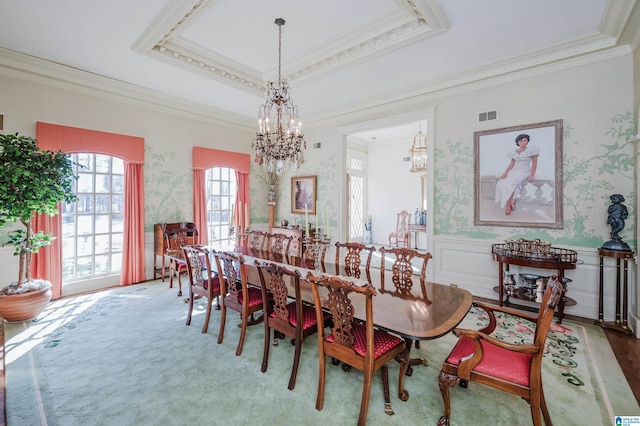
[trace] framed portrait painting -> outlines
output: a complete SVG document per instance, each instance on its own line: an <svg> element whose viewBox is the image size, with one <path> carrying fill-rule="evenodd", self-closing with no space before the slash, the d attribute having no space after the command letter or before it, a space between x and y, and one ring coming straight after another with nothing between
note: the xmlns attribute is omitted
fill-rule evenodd
<svg viewBox="0 0 640 426"><path fill-rule="evenodd" d="M306 210L311 215L316 215L316 202L317 198L316 187L316 176L307 176L303 177L291 177L291 212L294 213L304 214Z"/></svg>
<svg viewBox="0 0 640 426"><path fill-rule="evenodd" d="M474 180L475 192L474 225L507 226L550 228L563 228L562 191L562 144L563 124L562 120L550 121L491 130L474 132Z"/></svg>

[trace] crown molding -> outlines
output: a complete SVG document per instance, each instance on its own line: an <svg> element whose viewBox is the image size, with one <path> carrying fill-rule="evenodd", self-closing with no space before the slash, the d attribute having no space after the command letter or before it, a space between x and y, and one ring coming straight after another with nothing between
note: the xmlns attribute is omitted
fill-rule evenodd
<svg viewBox="0 0 640 426"><path fill-rule="evenodd" d="M425 108L425 104L441 98L508 83L603 61L631 55L631 49L628 45L601 50L551 62L541 60L529 62L523 60L519 67L517 61L507 61L507 63L477 69L462 73L425 84L419 84L405 90L387 93L342 106L339 110L334 110L329 113L305 117L305 126L309 128L331 125L345 126L349 123L357 123L370 120L371 117L386 116L391 110L395 113L402 112L408 112Z"/></svg>
<svg viewBox="0 0 640 426"><path fill-rule="evenodd" d="M0 75L24 80L80 93L172 115L245 131L253 131L255 127L253 121L244 116L219 109L205 106L176 97L106 77L48 61L6 49L0 47Z"/></svg>
<svg viewBox="0 0 640 426"><path fill-rule="evenodd" d="M356 64L394 49L437 34L449 28L449 22L437 0L397 0L399 8L393 13L370 23L345 37L341 37L327 42L307 55L285 66L283 71L290 82L298 82L313 78L318 78L339 68ZM179 36L182 32L200 18L205 10L218 0L185 0L180 3L169 3L159 15L132 46L134 51L190 70L204 76L244 90L259 97L266 93L266 80L273 80L273 76L245 66L224 56L198 46Z"/></svg>

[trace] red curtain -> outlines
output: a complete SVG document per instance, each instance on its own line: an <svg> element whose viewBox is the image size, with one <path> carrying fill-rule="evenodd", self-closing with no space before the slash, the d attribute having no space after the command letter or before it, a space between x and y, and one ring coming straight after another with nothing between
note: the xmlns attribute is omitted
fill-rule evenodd
<svg viewBox="0 0 640 426"><path fill-rule="evenodd" d="M250 155L241 153L218 150L200 147L193 147L192 156L192 163L194 180L193 184L194 194L194 222L200 231L200 240L202 244L208 244L206 209L206 201L205 174L206 170L215 167L227 167L235 170L238 187L234 212L234 224L240 224L245 230L249 225L244 213L250 209L249 192Z"/></svg>
<svg viewBox="0 0 640 426"><path fill-rule="evenodd" d="M199 235L198 240L200 244L207 245L208 243L207 221L206 206L206 195L205 170L201 169L193 169L193 188L194 210L194 223L199 231Z"/></svg>
<svg viewBox="0 0 640 426"><path fill-rule="evenodd" d="M36 136L40 148L53 151L60 150L67 153L77 153L81 152L103 154L122 158L125 163L125 202L123 263L120 284L125 285L145 280L144 221L144 183L142 170L144 162L144 138L38 122L36 126ZM31 273L34 278L45 278L52 282L53 299L61 296L62 288L62 255L61 232L61 215L46 218L39 215L34 218L34 229L50 232L58 237L54 243L34 256L31 265Z"/></svg>
<svg viewBox="0 0 640 426"><path fill-rule="evenodd" d="M120 285L126 285L139 282L146 280L145 265L144 216L144 189L143 164L125 162L124 185L125 185L124 220L123 247L123 260L120 281Z"/></svg>

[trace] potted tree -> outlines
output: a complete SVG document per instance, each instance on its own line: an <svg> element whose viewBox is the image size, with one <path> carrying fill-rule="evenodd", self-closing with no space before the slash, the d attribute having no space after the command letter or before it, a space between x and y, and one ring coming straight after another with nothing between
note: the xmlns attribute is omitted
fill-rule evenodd
<svg viewBox="0 0 640 426"><path fill-rule="evenodd" d="M35 138L15 134L0 134L0 227L10 222L20 222L24 228L9 232L9 241L2 245L12 244L15 248L14 255L19 257L18 280L0 290L0 315L8 321L23 321L37 317L51 300L51 282L44 280L35 280L31 278L30 269L32 255L42 247L49 245L55 237L42 231L33 232L32 221L34 214L45 214L54 215L59 213L56 207L60 201L71 202L78 200L73 191L73 180L77 178L73 172L73 163L67 155L60 151L54 152L40 149Z"/></svg>

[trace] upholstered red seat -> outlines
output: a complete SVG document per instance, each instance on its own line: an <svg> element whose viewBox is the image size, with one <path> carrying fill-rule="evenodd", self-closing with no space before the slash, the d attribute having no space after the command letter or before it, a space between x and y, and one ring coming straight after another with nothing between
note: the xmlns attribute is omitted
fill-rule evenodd
<svg viewBox="0 0 640 426"><path fill-rule="evenodd" d="M220 291L220 284L219 277L215 276L211 278L211 284L213 288L213 291L219 293ZM209 285L209 281L205 281L202 286L206 289L208 289Z"/></svg>
<svg viewBox="0 0 640 426"><path fill-rule="evenodd" d="M248 306L253 307L260 305L262 305L263 301L262 296L260 289L253 287L249 287L248 290L249 297L248 298L249 301ZM238 293L238 303L244 303L242 293Z"/></svg>
<svg viewBox="0 0 640 426"><path fill-rule="evenodd" d="M510 382L525 386L529 385L532 355L512 352L484 341L480 341L484 353L481 361L472 370L482 373ZM445 362L455 365L459 365L461 359L466 356L472 354L475 350L475 345L472 339L462 336Z"/></svg>
<svg viewBox="0 0 640 426"><path fill-rule="evenodd" d="M377 359L396 347L405 343L402 339L380 330L374 328L374 359ZM351 331L354 339L353 348L355 352L364 357L366 353L366 326L360 323L353 323ZM333 332L326 337L329 342L334 342Z"/></svg>
<svg viewBox="0 0 640 426"><path fill-rule="evenodd" d="M317 323L314 307L307 305L303 305L302 312L302 329L305 330L316 325ZM296 301L288 303L287 307L289 314L288 318L289 324L294 327L297 325L297 314ZM270 315L271 318L275 318L277 316L276 312L272 312Z"/></svg>

